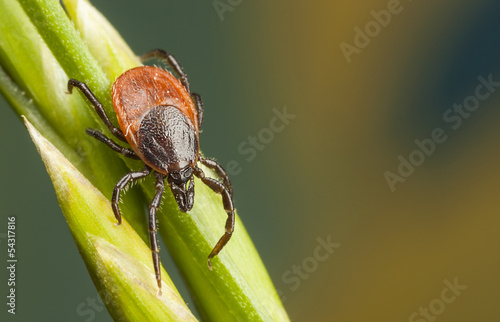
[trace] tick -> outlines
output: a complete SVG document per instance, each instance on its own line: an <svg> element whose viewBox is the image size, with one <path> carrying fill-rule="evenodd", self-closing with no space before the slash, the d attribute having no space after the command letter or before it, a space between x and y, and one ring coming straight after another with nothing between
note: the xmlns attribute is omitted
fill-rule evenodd
<svg viewBox="0 0 500 322"><path fill-rule="evenodd" d="M192 209L194 201L194 175L215 192L221 195L223 206L228 216L225 226L225 232L208 256L208 267L212 270L211 259L218 254L231 238L235 220L232 189L230 181L222 166L214 160L202 157L199 152L199 133L203 119L203 103L200 95L191 92L187 77L174 56L163 50L157 49L143 55L142 60L156 58L165 60L180 78L178 79L169 72L158 67L144 66L133 68L120 75L113 84L111 96L119 127L112 124L101 104L86 84L74 79L68 80L68 92L72 93L73 86L78 88L92 104L100 118L116 138L129 144L131 148L123 147L99 131L88 128L86 133L105 144L115 151L128 158L142 160L146 167L142 170L128 173L118 181L113 191L111 205L118 224L122 221L119 206L120 194L130 183L154 173L156 193L149 206L149 221L148 230L156 279L161 295L161 278L157 232L156 212L160 204L165 185L165 179L173 194L181 212L186 212ZM221 178L223 182L205 176L204 172L197 166L198 162L213 170Z"/></svg>

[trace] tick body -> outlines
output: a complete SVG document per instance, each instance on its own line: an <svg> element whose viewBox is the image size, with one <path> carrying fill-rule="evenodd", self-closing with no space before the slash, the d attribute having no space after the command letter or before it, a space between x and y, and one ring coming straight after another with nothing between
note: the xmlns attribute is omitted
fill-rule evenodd
<svg viewBox="0 0 500 322"><path fill-rule="evenodd" d="M156 49L143 56L143 60L156 57L165 60L179 76L179 80L166 70L157 67L145 66L130 69L118 77L112 88L112 100L120 127L115 127L109 119L100 103L85 83L72 79L68 81L68 93L72 92L73 87L78 87L93 105L98 115L116 138L129 144L132 149L121 146L97 130L87 128L87 133L107 145L114 150L129 158L143 160L145 169L126 174L114 187L111 203L114 213L119 225L121 221L121 213L118 205L121 192L132 182L154 173L156 193L149 207L149 236L156 278L161 295L161 278L157 239L156 212L160 204L166 180L181 211L185 212L192 209L194 201L194 175L215 192L221 194L223 206L228 216L225 227L225 232L208 256L208 267L212 269L210 259L217 255L230 239L234 229L234 209L231 184L225 171L216 161L202 157L199 153L199 133L203 116L203 107L201 97L197 94L191 93L188 80L181 67L172 55L162 50ZM198 161L216 172L223 182L207 177L197 165Z"/></svg>
<svg viewBox="0 0 500 322"><path fill-rule="evenodd" d="M189 94L178 80L170 73L157 67L145 66L129 70L122 74L114 83L112 89L112 100L120 127L124 133L126 139L136 154L150 167L156 171L166 175L170 172L189 166L193 168L198 160L198 139L199 135L197 111Z"/></svg>

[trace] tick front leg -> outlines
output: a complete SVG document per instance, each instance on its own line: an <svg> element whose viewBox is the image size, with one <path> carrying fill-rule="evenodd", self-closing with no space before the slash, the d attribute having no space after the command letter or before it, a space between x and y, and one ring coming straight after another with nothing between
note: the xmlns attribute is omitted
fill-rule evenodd
<svg viewBox="0 0 500 322"><path fill-rule="evenodd" d="M205 177L205 175L201 169L195 166L194 171L195 175L202 180L203 183L205 184L215 192L221 194L225 211L226 211L228 217L226 221L224 234L217 243L208 257L208 266L210 270L212 270L211 259L218 254L227 243L230 239L234 231L234 224L235 220L234 207L232 197L228 189L220 182L214 179Z"/></svg>
<svg viewBox="0 0 500 322"><path fill-rule="evenodd" d="M150 244L157 283L159 288L158 295L161 295L161 275L159 255L159 251L157 237L157 228L156 213L160 205L162 196L164 190L165 182L165 175L155 172L156 182L155 186L156 188L156 193L149 207L149 224L148 228L150 240Z"/></svg>
<svg viewBox="0 0 500 322"><path fill-rule="evenodd" d="M122 177L119 181L115 186L112 197L111 203L114 214L118 222L118 226L122 223L121 214L119 207L120 193L125 189L128 184L137 180L145 177L150 174L151 168L147 166L141 171L131 172Z"/></svg>
<svg viewBox="0 0 500 322"><path fill-rule="evenodd" d="M86 84L77 80L73 79L69 79L67 88L70 95L74 86L75 87L78 88L87 98L93 105L97 113L101 119L108 128L113 134L115 136L122 141L127 142L123 133L120 129L114 126L109 119L102 105L95 96Z"/></svg>
<svg viewBox="0 0 500 322"><path fill-rule="evenodd" d="M87 128L86 131L87 134L106 144L110 148L126 157L133 159L139 160L140 159L134 151L130 149L122 147L99 131L89 128Z"/></svg>
<svg viewBox="0 0 500 322"><path fill-rule="evenodd" d="M223 168L219 163L212 159L205 158L201 156L200 155L199 160L202 164L216 172L216 173L223 181L225 186L229 192L231 196L233 198L233 194L232 185L228 176L226 172Z"/></svg>

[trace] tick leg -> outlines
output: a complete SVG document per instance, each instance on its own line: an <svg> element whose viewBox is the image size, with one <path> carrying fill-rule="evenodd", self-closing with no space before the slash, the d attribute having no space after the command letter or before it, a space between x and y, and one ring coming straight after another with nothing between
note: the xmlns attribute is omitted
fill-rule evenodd
<svg viewBox="0 0 500 322"><path fill-rule="evenodd" d="M93 137L109 146L110 148L126 157L139 160L140 159L134 151L130 149L122 147L99 131L89 128L87 128L86 131L87 134Z"/></svg>
<svg viewBox="0 0 500 322"><path fill-rule="evenodd" d="M125 189L128 184L132 182L145 177L150 174L151 168L147 166L141 171L131 172L127 174L119 180L115 187L113 191L111 203L114 214L118 222L118 226L122 222L120 209L119 208L120 193Z"/></svg>
<svg viewBox="0 0 500 322"><path fill-rule="evenodd" d="M181 78L181 82L187 91L187 92L191 94L189 83L188 79L182 68L174 56L166 51L161 49L156 49L144 54L141 58L141 62L149 59L154 58L164 59L175 71Z"/></svg>
<svg viewBox="0 0 500 322"><path fill-rule="evenodd" d="M109 119L102 105L95 96L85 83L79 81L74 79L69 79L68 84L68 91L71 95L73 87L77 87L87 98L93 105L97 113L106 126L108 127L112 134L122 141L127 142L123 133L120 129L114 126Z"/></svg>
<svg viewBox="0 0 500 322"><path fill-rule="evenodd" d="M159 289L158 295L161 295L161 276L159 255L159 251L157 237L157 231L156 212L159 207L164 189L165 183L165 175L155 172L156 182L155 186L156 188L156 193L149 207L149 228L148 226L150 241L150 246L154 265L155 273L156 278Z"/></svg>
<svg viewBox="0 0 500 322"><path fill-rule="evenodd" d="M227 189L233 198L233 194L232 185L228 176L226 172L221 165L214 160L212 159L205 158L200 156L199 161L204 165L216 172L217 175L222 179L223 179L224 185Z"/></svg>
<svg viewBox="0 0 500 322"><path fill-rule="evenodd" d="M200 95L196 93L192 93L192 96L194 99L197 111L198 121L198 127L200 128L202 127L203 117L203 103Z"/></svg>
<svg viewBox="0 0 500 322"><path fill-rule="evenodd" d="M211 259L218 254L227 243L230 239L234 230L234 224L235 220L233 200L229 191L222 183L214 179L205 177L205 175L201 169L195 166L194 170L194 174L205 184L215 192L221 194L223 202L224 208L228 216L225 226L225 232L224 234L217 243L211 252L208 257L208 266L211 271L212 268Z"/></svg>

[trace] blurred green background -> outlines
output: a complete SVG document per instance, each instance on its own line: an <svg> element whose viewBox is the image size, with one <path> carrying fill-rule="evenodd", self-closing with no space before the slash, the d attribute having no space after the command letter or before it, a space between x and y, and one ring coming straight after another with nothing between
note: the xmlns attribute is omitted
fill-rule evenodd
<svg viewBox="0 0 500 322"><path fill-rule="evenodd" d="M196 1L92 1L111 22L138 55L154 48L163 48L175 54L189 76L192 89L204 97L205 115L201 144L204 154L214 157L224 165L238 164L231 176L238 211L262 257L293 321L370 321L498 321L500 317L500 168L500 128L497 124L500 117L500 18L500 3L494 0L425 2L421 1L250 1L244 0ZM6 259L5 229L8 216L17 215L17 316L7 315L4 303L0 320L35 321L111 321L94 288L61 213L49 177L24 127L4 100L0 98L0 207L0 258ZM163 246L162 258L177 285L182 283ZM296 116L276 123L276 113L285 111ZM0 270L0 289L6 290L7 269ZM193 301L186 295L185 300L193 307ZM430 142L436 131L442 134Z"/></svg>

